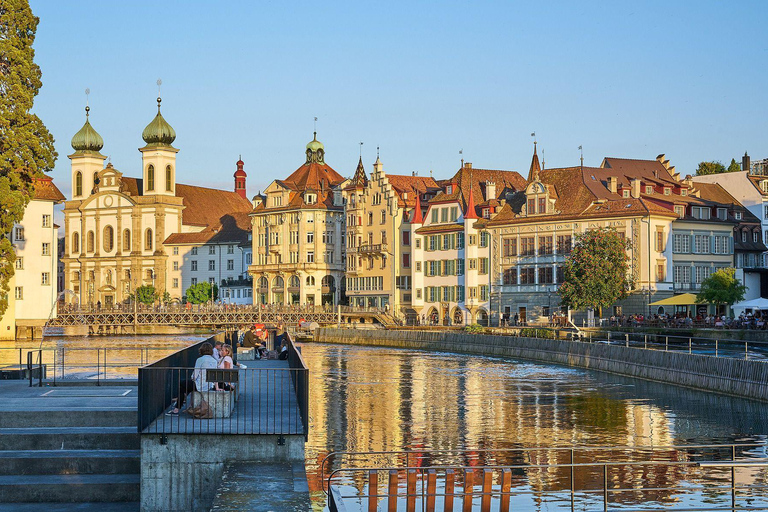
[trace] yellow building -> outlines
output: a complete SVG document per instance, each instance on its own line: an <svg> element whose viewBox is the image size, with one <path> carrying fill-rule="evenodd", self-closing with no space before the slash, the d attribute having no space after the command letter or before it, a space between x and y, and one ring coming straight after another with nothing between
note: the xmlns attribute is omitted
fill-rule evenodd
<svg viewBox="0 0 768 512"><path fill-rule="evenodd" d="M325 151L323 144L317 141L316 137L306 146L306 162L284 180L274 180L265 190L263 196L256 196L251 214L252 227L253 260L247 271L253 278L254 302L260 304L281 304L336 305L341 297L344 274L344 210L341 186L346 180L324 162Z"/></svg>
<svg viewBox="0 0 768 512"><path fill-rule="evenodd" d="M412 269L414 265L412 254L411 223L417 203L424 204L439 191L439 184L431 177L385 174L381 160L377 157L371 177L367 178L361 158L352 181L344 189L347 230L346 249L346 291L350 305L361 307L377 307L385 309L394 316L403 320L415 320L415 313L412 308Z"/></svg>

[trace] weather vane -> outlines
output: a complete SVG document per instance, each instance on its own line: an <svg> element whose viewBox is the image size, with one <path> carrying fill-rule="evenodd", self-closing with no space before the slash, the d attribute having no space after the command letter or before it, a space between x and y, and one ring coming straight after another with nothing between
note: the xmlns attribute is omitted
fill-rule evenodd
<svg viewBox="0 0 768 512"><path fill-rule="evenodd" d="M317 130L316 128L318 117L315 116L314 119L314 129L315 135Z"/></svg>
<svg viewBox="0 0 768 512"><path fill-rule="evenodd" d="M364 142L361 141L359 144L360 146L360 158L362 155L362 147L364 143Z"/></svg>
<svg viewBox="0 0 768 512"><path fill-rule="evenodd" d="M85 109L86 111L86 115L88 118L90 108L89 107L89 99L90 89L88 88L85 89L86 101L86 105Z"/></svg>
<svg viewBox="0 0 768 512"><path fill-rule="evenodd" d="M580 152L580 155L581 167L583 167L583 148L581 144L578 148Z"/></svg>
<svg viewBox="0 0 768 512"><path fill-rule="evenodd" d="M531 133L531 137L535 138L534 139L534 143L536 146L537 141L536 140L536 134L537 133L533 132Z"/></svg>

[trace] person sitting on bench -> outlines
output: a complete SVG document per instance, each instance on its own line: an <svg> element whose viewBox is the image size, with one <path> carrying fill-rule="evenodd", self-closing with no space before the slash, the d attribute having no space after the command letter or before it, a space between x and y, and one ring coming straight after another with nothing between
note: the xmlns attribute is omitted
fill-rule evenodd
<svg viewBox="0 0 768 512"><path fill-rule="evenodd" d="M207 391L213 388L214 384L206 381L206 369L211 368L217 368L218 363L213 356L213 347L210 343L206 342L200 346L199 351L200 357L196 360L195 367L191 379L179 380L178 396L175 407L166 414L171 415L178 415L183 406L188 393L196 391Z"/></svg>
<svg viewBox="0 0 768 512"><path fill-rule="evenodd" d="M219 362L218 367L220 369L234 369L234 364L232 358L232 353L233 353L231 345L227 344L222 345L221 354L222 356ZM219 382L214 386L214 390L229 391L232 389L229 383L223 382Z"/></svg>

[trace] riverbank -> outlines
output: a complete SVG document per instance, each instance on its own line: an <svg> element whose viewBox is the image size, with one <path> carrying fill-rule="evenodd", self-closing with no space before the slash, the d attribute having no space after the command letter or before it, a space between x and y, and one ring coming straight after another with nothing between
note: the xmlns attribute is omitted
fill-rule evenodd
<svg viewBox="0 0 768 512"><path fill-rule="evenodd" d="M439 331L406 331L384 330L368 331L328 328L320 328L315 331L314 341L319 342L399 348L525 359L594 370L755 400L768 401L768 363L762 361L715 357L708 355L671 352L599 343L494 335Z"/></svg>

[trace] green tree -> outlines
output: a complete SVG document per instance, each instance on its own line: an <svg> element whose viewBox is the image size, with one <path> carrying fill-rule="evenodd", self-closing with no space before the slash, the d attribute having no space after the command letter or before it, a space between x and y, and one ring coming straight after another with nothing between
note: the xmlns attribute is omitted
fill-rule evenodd
<svg viewBox="0 0 768 512"><path fill-rule="evenodd" d="M150 305L154 304L157 300L159 298L156 290L154 286L150 285L144 285L137 288L133 297L136 301L143 304Z"/></svg>
<svg viewBox="0 0 768 512"><path fill-rule="evenodd" d="M739 282L735 277L735 268L722 268L713 273L701 283L701 287L700 291L697 295L697 301L718 305L730 305L742 301L748 288Z"/></svg>
<svg viewBox="0 0 768 512"><path fill-rule="evenodd" d="M27 0L3 0L0 5L0 319L4 314L8 305L9 282L14 272L15 253L9 237L14 225L22 219L24 211L33 194L35 178L52 169L57 155L55 151L53 138L39 118L31 112L34 100L42 84L40 68L34 63L34 51L32 47L39 19L33 15Z"/></svg>
<svg viewBox="0 0 768 512"><path fill-rule="evenodd" d="M627 295L631 285L628 275L628 259L626 251L631 247L629 241L620 236L614 229L601 228L588 231L577 236L575 245L564 266L564 280L559 289L562 304L574 309L588 308L601 309L609 306Z"/></svg>
<svg viewBox="0 0 768 512"><path fill-rule="evenodd" d="M740 172L741 170L741 166L740 164L736 162L736 160L732 158L731 162L728 167L726 172Z"/></svg>
<svg viewBox="0 0 768 512"><path fill-rule="evenodd" d="M209 301L218 299L218 287L215 283L213 286L213 297L211 293L211 284L207 282L201 282L197 284L189 287L186 292L187 301L194 304L201 304Z"/></svg>
<svg viewBox="0 0 768 512"><path fill-rule="evenodd" d="M721 162L717 161L704 161L699 163L696 173L698 176L704 175L717 174L726 172L726 168Z"/></svg>

